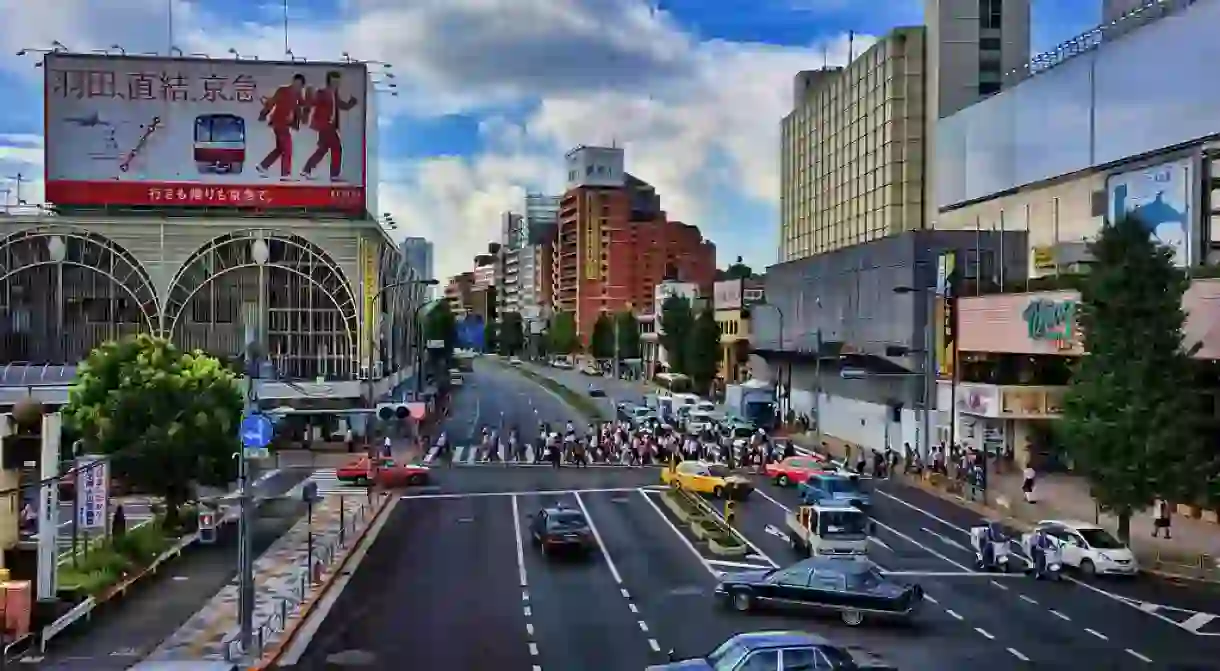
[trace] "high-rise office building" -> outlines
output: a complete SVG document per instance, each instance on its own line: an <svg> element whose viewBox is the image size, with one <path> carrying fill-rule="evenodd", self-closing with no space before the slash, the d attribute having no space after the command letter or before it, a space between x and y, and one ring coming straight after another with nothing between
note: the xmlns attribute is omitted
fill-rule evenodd
<svg viewBox="0 0 1220 671"><path fill-rule="evenodd" d="M844 67L797 73L795 80L793 110L781 123L781 232L778 261L788 262L927 227L935 211L928 196L930 139L937 119L1001 90L1006 72L1020 69L1029 57L1029 0L926 0L926 26L896 28Z"/></svg>
<svg viewBox="0 0 1220 671"><path fill-rule="evenodd" d="M401 249L406 265L416 273L417 279L428 280L435 280L434 261L434 246L432 242L422 237L406 237L401 244ZM427 297L431 298L432 294L430 290Z"/></svg>

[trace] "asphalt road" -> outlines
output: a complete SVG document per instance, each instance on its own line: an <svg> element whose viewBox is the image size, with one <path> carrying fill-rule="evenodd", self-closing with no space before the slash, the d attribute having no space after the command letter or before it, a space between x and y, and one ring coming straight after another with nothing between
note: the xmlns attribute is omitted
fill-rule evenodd
<svg viewBox="0 0 1220 671"><path fill-rule="evenodd" d="M1190 632L1187 616L1156 601L1167 588L1156 583L1041 583L1023 576L989 576L972 572L965 530L974 520L969 512L917 490L882 483L875 500L878 534L871 547L874 559L884 570L907 573L926 588L929 599L915 625L848 628L833 620L730 613L710 601L717 571L733 570L690 545L661 507L655 469L561 469L490 466L437 473L437 485L403 499L294 669L323 669L329 656L355 650L371 654L379 667L411 659L413 669L546 669L639 669L664 660L668 648L682 655L704 654L734 632L785 627L818 631L862 654L878 655L905 670L1102 669L1210 669L1220 657L1220 641L1207 626ZM554 422L568 419L568 410L540 388L508 371L480 365L459 398L450 427L451 435L501 412L524 427L535 411ZM586 510L603 548L585 561L547 560L531 543L524 529L529 514L556 502ZM785 565L796 560L785 540L767 528L783 529L785 508L797 504L796 493L761 482L758 494L739 508L738 529L756 547L744 562L760 566ZM1194 591L1200 611L1214 603L1207 592Z"/></svg>

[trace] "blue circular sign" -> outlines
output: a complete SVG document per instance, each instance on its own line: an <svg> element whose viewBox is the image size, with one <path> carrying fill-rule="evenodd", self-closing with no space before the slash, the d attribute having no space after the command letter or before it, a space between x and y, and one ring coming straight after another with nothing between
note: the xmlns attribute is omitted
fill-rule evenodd
<svg viewBox="0 0 1220 671"><path fill-rule="evenodd" d="M250 448L263 448L271 443L273 435L273 425L269 418L261 414L253 414L243 417L240 428L240 434L243 447Z"/></svg>

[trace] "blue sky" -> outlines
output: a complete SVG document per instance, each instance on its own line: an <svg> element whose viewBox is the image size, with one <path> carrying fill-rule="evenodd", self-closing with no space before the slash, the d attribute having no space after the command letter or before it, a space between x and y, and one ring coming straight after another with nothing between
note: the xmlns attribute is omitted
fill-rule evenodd
<svg viewBox="0 0 1220 671"><path fill-rule="evenodd" d="M337 59L342 52L391 63L399 96L381 98L379 204L409 233L435 239L439 274L465 271L473 255L497 234L500 211L519 207L525 191L560 189L562 153L576 145L617 142L626 147L628 170L657 186L670 216L698 225L718 245L721 266L740 255L759 269L775 261L778 221L778 123L790 107L790 80L795 71L846 60L848 31L856 32L855 54L891 27L920 23L923 1L912 0L661 0L659 8L642 0L289 0L288 42L294 53L312 60ZM284 35L282 3L233 0L59 0L47 3L1 0L0 83L9 102L0 118L0 176L40 175L41 81L31 59L12 56L20 48L49 46L54 39L79 52L122 44L129 51L166 51L172 6L173 42L185 51L223 55L229 47L265 58L283 58ZM1034 48L1047 48L1088 28L1098 19L1100 0L1034 0ZM23 182L23 199L36 201L42 185Z"/></svg>

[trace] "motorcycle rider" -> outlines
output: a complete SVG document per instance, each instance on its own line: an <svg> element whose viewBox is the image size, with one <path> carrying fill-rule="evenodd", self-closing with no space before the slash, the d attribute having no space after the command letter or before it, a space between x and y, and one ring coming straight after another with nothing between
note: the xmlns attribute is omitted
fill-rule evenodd
<svg viewBox="0 0 1220 671"><path fill-rule="evenodd" d="M1039 528L1035 530L1031 540L1029 549L1033 563L1033 569L1036 577L1041 577L1046 573L1047 567L1047 551L1054 548L1053 543L1050 536L1045 529Z"/></svg>
<svg viewBox="0 0 1220 671"><path fill-rule="evenodd" d="M986 520L982 520L971 529L971 537L976 553L976 558L980 568L986 569L994 566L996 561L995 552L995 544L1009 542L999 523Z"/></svg>

